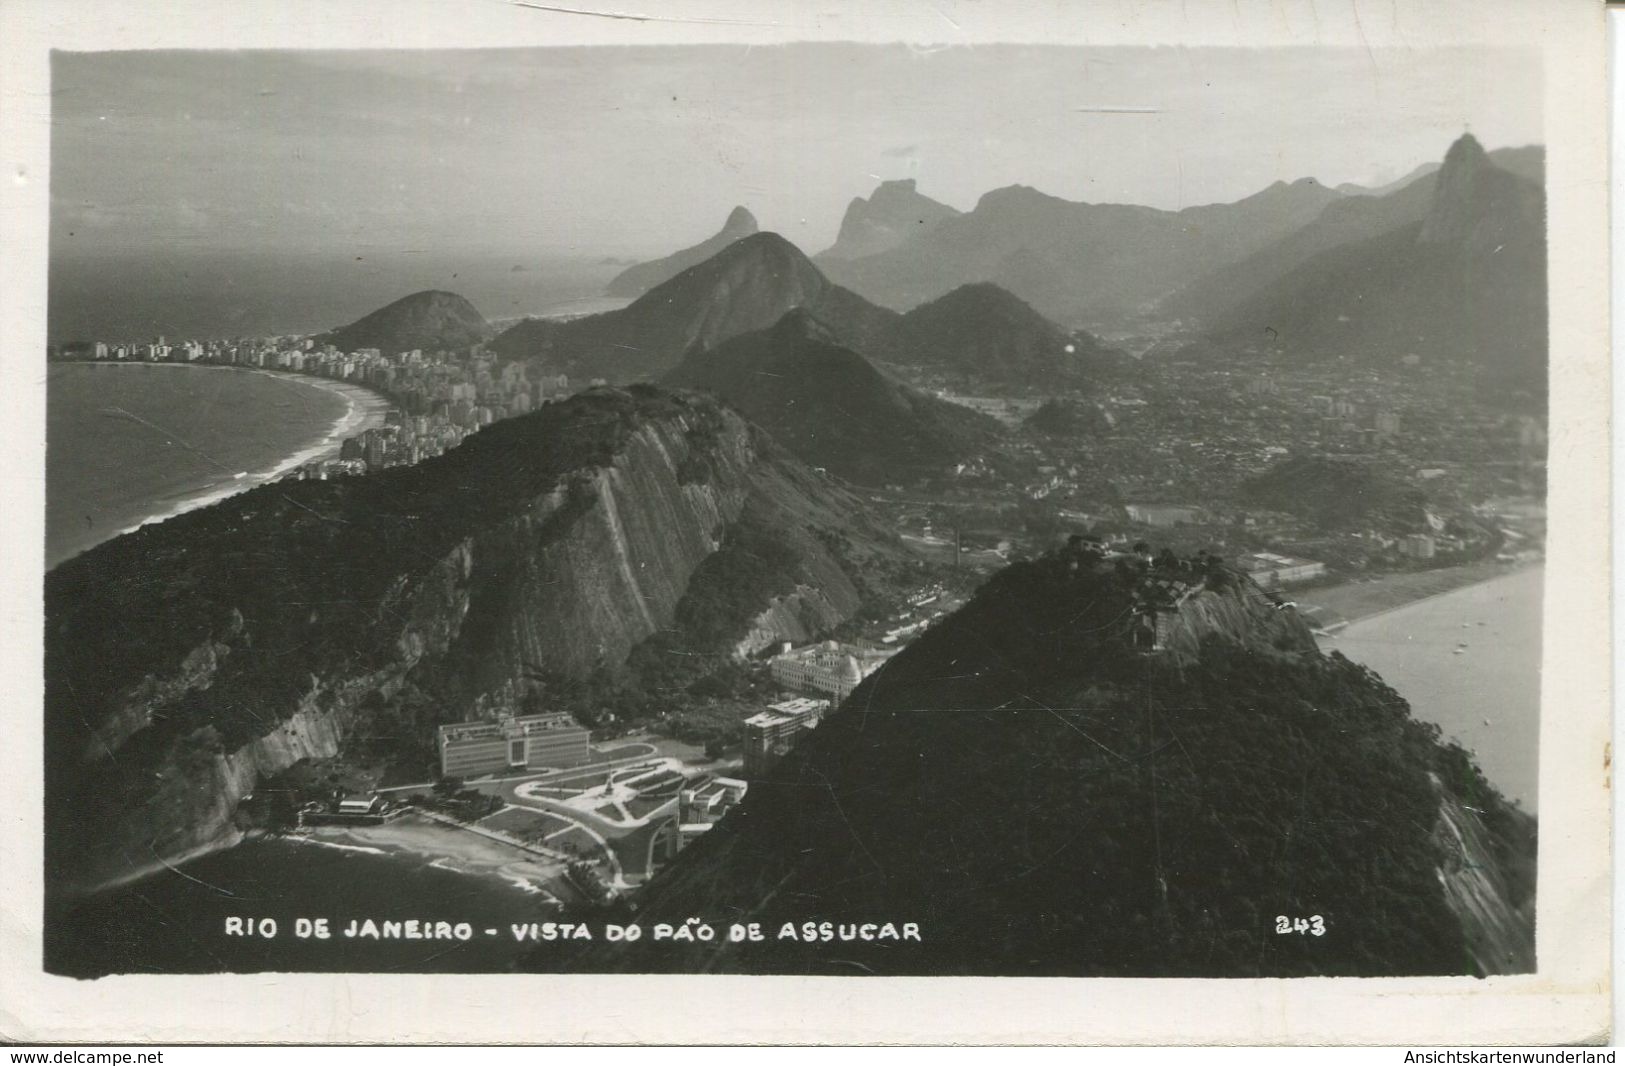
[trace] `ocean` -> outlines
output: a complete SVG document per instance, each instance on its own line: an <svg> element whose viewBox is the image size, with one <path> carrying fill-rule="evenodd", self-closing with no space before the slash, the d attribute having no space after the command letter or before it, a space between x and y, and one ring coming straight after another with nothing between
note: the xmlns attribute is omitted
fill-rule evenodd
<svg viewBox="0 0 1625 1066"><path fill-rule="evenodd" d="M626 264L593 258L487 253L452 254L415 250L347 255L278 253L259 250L244 253L176 251L165 254L90 254L54 247L49 266L48 339L59 344L78 340L149 341L161 334L171 340L316 333L344 325L407 295L427 289L451 291L466 297L491 322L535 315L575 314L609 309L627 302L602 297L605 285Z"/></svg>
<svg viewBox="0 0 1625 1066"><path fill-rule="evenodd" d="M343 439L379 421L388 403L364 390L316 379L231 368L157 364L52 363L47 378L46 566L52 566L149 519L171 515L245 489L337 447Z"/></svg>
<svg viewBox="0 0 1625 1066"><path fill-rule="evenodd" d="M1352 624L1334 637L1321 639L1322 646L1369 666L1410 703L1414 715L1439 725L1445 736L1470 751L1490 782L1529 813L1537 811L1540 714L1543 567L1533 567L1423 600Z"/></svg>

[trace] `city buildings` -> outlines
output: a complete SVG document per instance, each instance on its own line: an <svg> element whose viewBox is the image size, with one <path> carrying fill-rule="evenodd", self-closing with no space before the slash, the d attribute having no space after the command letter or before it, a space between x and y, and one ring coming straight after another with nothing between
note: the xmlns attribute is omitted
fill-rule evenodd
<svg viewBox="0 0 1625 1066"><path fill-rule="evenodd" d="M1397 544L1397 549L1401 555L1420 560L1432 560L1436 554L1437 542L1433 536L1426 534L1411 534L1400 539Z"/></svg>
<svg viewBox="0 0 1625 1066"><path fill-rule="evenodd" d="M343 353L330 345L317 347L314 338L274 337L182 341L171 345L161 337L149 343L116 344L100 341L77 344L57 354L59 358L192 363L284 371L354 383L380 393L396 405L384 425L347 444L343 455L307 463L289 476L305 479L323 479L415 463L450 450L469 434L502 419L531 412L545 402L569 394L568 377L544 371L538 363L500 360L477 345L462 350L427 353L417 350L388 354L371 347Z"/></svg>
<svg viewBox="0 0 1625 1066"><path fill-rule="evenodd" d="M1250 575L1261 588L1270 589L1315 579L1325 575L1326 568L1323 562L1295 558L1267 552L1262 552L1244 556L1237 560L1238 567Z"/></svg>
<svg viewBox="0 0 1625 1066"><path fill-rule="evenodd" d="M877 652L829 641L796 649L787 648L771 660L770 671L775 682L789 689L818 691L831 694L836 702L843 700L870 674L880 667L896 650Z"/></svg>
<svg viewBox="0 0 1625 1066"><path fill-rule="evenodd" d="M1141 504L1131 503L1124 506L1131 521L1142 523L1154 527L1166 528L1199 521L1202 514L1201 508L1193 506L1166 504Z"/></svg>
<svg viewBox="0 0 1625 1066"><path fill-rule="evenodd" d="M681 824L714 824L743 799L748 789L747 781L726 777L715 777L689 788L684 788L679 794L678 819Z"/></svg>
<svg viewBox="0 0 1625 1066"><path fill-rule="evenodd" d="M798 698L772 705L745 721L744 766L748 777L760 776L791 748L799 735L816 727L830 706L829 700Z"/></svg>
<svg viewBox="0 0 1625 1066"><path fill-rule="evenodd" d="M536 715L509 717L441 726L437 732L443 777L466 777L501 772L514 768L537 769L570 767L585 763L590 757L589 732L566 713L555 712Z"/></svg>

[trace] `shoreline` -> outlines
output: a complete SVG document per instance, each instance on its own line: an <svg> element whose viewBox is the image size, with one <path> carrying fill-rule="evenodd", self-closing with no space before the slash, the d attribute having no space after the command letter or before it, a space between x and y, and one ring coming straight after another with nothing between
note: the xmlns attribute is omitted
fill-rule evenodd
<svg viewBox="0 0 1625 1066"><path fill-rule="evenodd" d="M1451 587L1364 615L1359 621L1317 640L1325 654L1336 652L1371 669L1408 702L1414 718L1432 723L1470 755L1491 785L1525 813L1538 818L1541 789L1539 756L1543 710L1541 680L1545 647L1544 566L1512 564L1486 576L1480 567L1456 574Z"/></svg>
<svg viewBox="0 0 1625 1066"><path fill-rule="evenodd" d="M1301 609L1332 616L1333 620L1324 623L1311 615L1311 624L1319 628L1317 635L1333 637L1345 629L1476 585L1484 584L1543 565L1543 560L1509 563L1487 561L1431 570L1400 573L1359 581L1352 581L1305 590L1295 597Z"/></svg>
<svg viewBox="0 0 1625 1066"><path fill-rule="evenodd" d="M383 425L387 412L395 408L392 400L368 386L272 368L193 363L139 362L108 360L77 360L65 365L168 367L193 370L236 371L265 375L273 379L293 382L336 395L345 401L345 411L333 420L321 437L307 443L267 468L245 472L230 479L198 487L177 499L153 502L157 509L133 524L123 526L108 536L83 547L52 565L48 570L120 536L214 504L276 480L303 465L338 454L344 440Z"/></svg>
<svg viewBox="0 0 1625 1066"><path fill-rule="evenodd" d="M547 861L536 853L487 835L434 821L418 814L407 814L376 825L311 827L287 834L283 838L313 846L338 847L380 854L392 854L424 861L425 865L467 874L499 877L523 893L558 899L553 887L564 875L564 863Z"/></svg>

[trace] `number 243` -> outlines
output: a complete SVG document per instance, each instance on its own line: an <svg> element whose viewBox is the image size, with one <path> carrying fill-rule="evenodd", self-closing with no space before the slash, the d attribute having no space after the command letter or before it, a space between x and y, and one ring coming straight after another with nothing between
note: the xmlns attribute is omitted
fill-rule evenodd
<svg viewBox="0 0 1625 1066"><path fill-rule="evenodd" d="M1323 918L1319 914L1304 918L1289 918L1283 915L1277 916L1275 920L1275 933L1280 934L1288 934L1292 933L1309 934L1316 936L1323 936L1326 930Z"/></svg>

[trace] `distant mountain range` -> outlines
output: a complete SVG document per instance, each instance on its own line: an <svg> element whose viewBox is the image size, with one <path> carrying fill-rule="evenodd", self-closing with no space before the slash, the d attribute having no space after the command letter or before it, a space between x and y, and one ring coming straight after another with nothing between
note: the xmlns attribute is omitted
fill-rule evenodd
<svg viewBox="0 0 1625 1066"><path fill-rule="evenodd" d="M578 379L623 382L658 379L691 354L772 326L793 309L802 308L841 346L866 358L938 370L992 386L1028 388L1082 380L1126 361L1086 332L1056 324L1097 317L1118 320L1143 312L1171 316L1228 341L1268 335L1272 344L1305 353L1475 359L1498 375L1533 381L1545 367L1545 262L1541 148L1485 150L1465 135L1437 168L1426 166L1379 190L1329 189L1310 179L1275 185L1239 202L1167 212L1145 207L1073 203L1019 185L991 192L966 214L919 194L912 181L887 182L849 206L837 244L813 261L777 233L758 232L750 212L737 208L722 231L706 242L625 272L615 286L624 293L651 286L624 309L571 320L526 319L495 337L489 347L504 358L537 359ZM490 328L466 300L449 293L418 293L322 338L345 347L461 347L485 336Z"/></svg>
<svg viewBox="0 0 1625 1066"><path fill-rule="evenodd" d="M802 309L834 343L870 358L949 371L992 384L1030 386L1083 376L1097 359L1114 355L1086 333L1069 334L1012 294L989 282L963 286L904 315L876 306L833 282L801 251L776 233L758 233L740 240L655 288L623 309L572 321L526 320L495 338L490 348L509 358L537 358L574 376L620 382L660 376L688 354L709 350L732 338L772 326L792 310Z"/></svg>
<svg viewBox="0 0 1625 1066"><path fill-rule="evenodd" d="M1072 202L1019 185L988 192L969 213L947 217L904 244L856 259L820 258L834 280L884 306L904 311L969 282L995 282L1055 321L1072 325L1128 316L1214 264L1236 261L1313 220L1339 193L1307 179L1291 184L1279 183L1237 203L1194 207L1175 212L1140 206Z"/></svg>
<svg viewBox="0 0 1625 1066"><path fill-rule="evenodd" d="M929 232L944 220L958 216L960 211L918 193L914 179L884 181L869 198L854 198L847 207L835 245L814 257L819 263L855 259L889 251Z"/></svg>
<svg viewBox="0 0 1625 1066"><path fill-rule="evenodd" d="M1237 262L1223 264L1170 296L1162 304L1167 313L1189 319L1199 326L1222 322L1229 310L1286 278L1316 255L1342 246L1370 240L1424 219L1433 203L1439 161L1423 165L1402 180L1372 191L1345 184L1346 197L1330 203L1314 221ZM1536 184L1542 184L1544 150L1538 146L1495 150L1487 155L1491 163Z"/></svg>
<svg viewBox="0 0 1625 1066"><path fill-rule="evenodd" d="M1500 167L1537 184L1544 185L1544 147L1537 145L1493 149L1488 152L1490 160ZM1365 187L1351 182L1338 186L1338 190L1348 195L1381 196L1397 191L1422 178L1435 174L1441 166L1440 161L1431 161L1420 165L1401 178L1376 187Z"/></svg>
<svg viewBox="0 0 1625 1066"><path fill-rule="evenodd" d="M744 206L736 206L719 232L701 243L681 250L658 260L633 265L612 279L605 290L611 296L637 297L688 269L709 259L736 241L759 232L757 220Z"/></svg>
<svg viewBox="0 0 1625 1066"><path fill-rule="evenodd" d="M1095 355L1115 356L1076 325L1087 320L1119 324L1138 315L1171 316L1199 329L1226 336L1266 323L1283 342L1316 350L1361 346L1414 349L1420 357L1472 355L1503 369L1544 363L1543 148L1532 146L1485 151L1467 135L1450 184L1441 187L1446 163L1426 163L1396 182L1371 189L1349 183L1332 190L1311 179L1275 184L1246 199L1171 212L1133 205L1076 203L1020 185L994 190L964 214L919 192L913 179L882 182L871 196L850 202L836 244L811 260L782 237L758 231L754 215L737 206L719 232L704 242L622 272L609 291L638 298L619 311L567 321L527 320L501 333L491 348L509 358L540 358L575 376L616 382L658 378L689 353L773 324L792 308L805 308L846 346L872 358L948 371L995 385L1029 386L1088 367ZM462 348L492 331L469 302L450 292L417 293L320 338L343 347ZM1316 292L1338 305L1330 324L1318 322ZM1478 221L1444 226L1454 200ZM1483 248L1466 231L1509 237ZM1437 214L1427 234L1397 235ZM1484 179L1460 177L1464 167L1483 170Z"/></svg>
<svg viewBox="0 0 1625 1066"><path fill-rule="evenodd" d="M464 297L450 292L431 290L410 294L350 324L316 337L318 343L330 343L344 352L373 347L389 355L413 349L428 351L461 349L486 340L492 333L491 327L477 309Z"/></svg>
<svg viewBox="0 0 1625 1066"><path fill-rule="evenodd" d="M1495 164L1476 139L1465 135L1452 145L1437 174L1361 207L1362 217L1340 230L1347 239L1331 244L1330 222L1233 271L1204 284L1192 299L1217 334L1259 341L1267 331L1271 344L1301 354L1389 360L1403 358L1471 360L1495 380L1539 390L1543 388L1547 363L1545 200L1541 186ZM1513 157L1527 163L1527 152Z"/></svg>
<svg viewBox="0 0 1625 1066"><path fill-rule="evenodd" d="M665 385L703 390L724 398L803 461L858 483L881 484L944 474L957 462L972 459L996 443L1003 434L998 422L971 409L931 397L888 377L804 309L792 310L770 329L738 336L710 350L692 353L663 380Z"/></svg>

